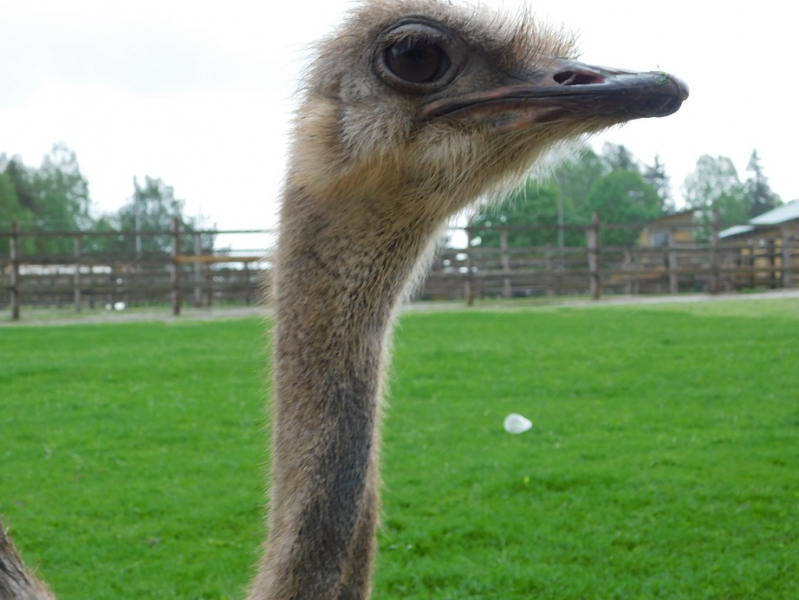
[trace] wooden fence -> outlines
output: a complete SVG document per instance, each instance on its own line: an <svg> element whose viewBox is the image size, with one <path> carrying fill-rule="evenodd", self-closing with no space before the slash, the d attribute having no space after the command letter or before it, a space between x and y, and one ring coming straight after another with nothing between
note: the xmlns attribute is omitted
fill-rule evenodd
<svg viewBox="0 0 799 600"><path fill-rule="evenodd" d="M787 288L799 283L799 243L794 232L784 227L779 236L767 235L753 245L752 239L733 241L719 239L719 222L715 220L708 243L678 243L673 231L660 247L602 245L602 231L617 229L640 229L641 225L603 225L596 214L591 224L563 226L563 230L583 232L585 245L513 247L508 236L517 230L552 232L553 227L494 227L499 233L500 245L491 247L478 243L478 229L465 227L466 248L442 247L424 284L416 294L419 299L460 299L470 302L479 297L501 297L573 295L631 294L734 291L749 288ZM10 309L13 320L19 318L21 306L71 306L75 309L169 303L176 316L187 303L201 308L221 303L250 303L256 301L269 278L269 245L239 254L202 248L202 235L272 234L271 230L182 231L175 220L171 232L23 232L16 224L0 234L0 247L9 248L8 254L0 253L0 293L0 309ZM162 251L105 253L86 250L87 239L106 236L122 238L160 237ZM72 254L46 255L22 252L24 238L57 237L73 239Z"/></svg>
<svg viewBox="0 0 799 600"><path fill-rule="evenodd" d="M99 306L113 307L169 303L176 316L184 304L202 307L228 302L249 304L258 300L262 286L268 277L267 248L260 248L243 253L234 253L203 248L201 238L208 235L271 234L270 230L202 231L181 231L178 221L174 220L171 232L24 232L14 223L8 233L0 232L0 241L8 237L10 251L6 260L0 254L0 287L8 290L7 297L0 293L0 309L10 307L12 319L19 319L21 306L73 306L77 310ZM131 251L114 253L84 251L86 239L98 237L137 238L160 238L160 245L168 250L144 252ZM71 238L74 250L73 254L41 254L20 252L25 237L38 238ZM193 240L191 253L186 253L187 240Z"/></svg>
<svg viewBox="0 0 799 600"><path fill-rule="evenodd" d="M661 246L614 246L601 244L602 231L616 229L641 229L641 225L602 225L597 215L588 226L564 226L565 230L583 230L586 242L584 246L559 247L554 244L528 247L509 246L509 231L553 231L554 227L509 226L499 227L500 246L487 247L473 244L479 230L466 227L468 246L462 250L444 248L437 257L423 287L418 294L419 299L462 299L470 303L477 297L502 297L586 295L598 300L603 294L674 294L686 292L720 293L752 289L789 288L799 284L799 240L794 230L783 226L774 237L774 228L765 228L770 232L753 244L754 234L744 238L725 240L719 238L720 224L717 219L710 225L709 240L704 243L679 243L675 230L670 230ZM695 225L697 230L706 226Z"/></svg>

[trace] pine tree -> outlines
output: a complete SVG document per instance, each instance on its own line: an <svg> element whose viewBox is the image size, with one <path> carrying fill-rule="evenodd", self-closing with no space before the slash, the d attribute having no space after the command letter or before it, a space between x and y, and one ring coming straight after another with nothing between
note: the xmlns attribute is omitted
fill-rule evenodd
<svg viewBox="0 0 799 600"><path fill-rule="evenodd" d="M676 204L672 196L670 179L666 172L664 163L660 162L659 155L655 155L653 165L644 165L643 178L655 188L660 199L663 212L667 214L672 214L676 212Z"/></svg>
<svg viewBox="0 0 799 600"><path fill-rule="evenodd" d="M768 178L764 175L759 156L756 149L754 149L746 169L754 174L746 180L745 187L750 199L750 208L749 217L754 217L769 211L781 205L782 201L778 195L772 191L768 182Z"/></svg>

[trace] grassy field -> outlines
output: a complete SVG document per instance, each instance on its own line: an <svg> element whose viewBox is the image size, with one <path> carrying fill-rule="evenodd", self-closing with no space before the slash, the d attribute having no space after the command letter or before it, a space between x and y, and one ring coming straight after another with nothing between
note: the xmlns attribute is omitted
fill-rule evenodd
<svg viewBox="0 0 799 600"><path fill-rule="evenodd" d="M799 598L799 300L776 300L634 307L479 310L405 315L398 328L388 417L384 431L384 512L374 598ZM265 326L256 319L221 322L144 323L0 328L0 509L27 561L36 566L62 598L241 598L263 535L264 410ZM534 421L534 429L516 437L503 432L502 419L516 411Z"/></svg>

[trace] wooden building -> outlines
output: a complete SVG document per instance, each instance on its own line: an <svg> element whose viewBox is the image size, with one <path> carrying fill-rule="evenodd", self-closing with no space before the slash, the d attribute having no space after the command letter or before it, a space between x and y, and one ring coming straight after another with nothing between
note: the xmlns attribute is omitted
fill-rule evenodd
<svg viewBox="0 0 799 600"><path fill-rule="evenodd" d="M742 287L765 287L769 288L790 287L797 280L796 273L799 261L799 199L762 214L750 220L747 225L737 225L721 231L719 236L723 246L727 248L733 247L737 249L739 256L735 265L741 268L736 284Z"/></svg>
<svg viewBox="0 0 799 600"><path fill-rule="evenodd" d="M695 238L695 210L686 210L646 222L639 234L639 246L643 248L656 248L669 246L694 244Z"/></svg>

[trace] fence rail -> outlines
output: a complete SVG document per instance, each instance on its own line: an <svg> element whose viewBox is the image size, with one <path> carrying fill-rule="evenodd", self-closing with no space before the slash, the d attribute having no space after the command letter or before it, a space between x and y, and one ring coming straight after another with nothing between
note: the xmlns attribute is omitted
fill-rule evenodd
<svg viewBox="0 0 799 600"><path fill-rule="evenodd" d="M799 234L786 226L759 239L720 240L718 218L713 221L707 243L679 243L672 231L658 247L602 245L602 231L643 227L639 225L603 224L597 214L589 225L564 225L564 230L585 232L585 245L559 246L554 244L520 247L510 244L508 235L516 232L553 231L553 227L534 226L464 227L466 247L452 248L442 244L426 280L417 293L418 299L461 299L470 303L479 297L512 297L546 295L580 295L670 293L697 291L714 293L752 288L787 288L799 283ZM274 231L249 229L230 231L182 231L176 219L170 232L49 232L21 231L15 222L8 231L0 231L0 245L6 237L8 254L0 253L0 290L0 309L11 309L12 319L19 319L22 305L73 306L78 312L84 307L169 303L176 316L184 304L205 307L224 302L253 303L270 280L269 245L239 253L203 247L202 235L258 234L274 240ZM112 252L86 251L85 241L91 237L115 236L128 241L145 236L160 239L160 250L147 252ZM23 251L23 239L71 237L74 251L69 254L46 254ZM486 246L477 239L488 230L499 231L499 245Z"/></svg>
<svg viewBox="0 0 799 600"><path fill-rule="evenodd" d="M23 231L13 222L9 232L0 232L0 242L4 236L9 239L9 252L7 260L0 254L0 287L8 289L8 295L0 294L0 308L10 305L12 319L19 319L22 304L33 306L73 306L79 312L83 307L155 304L169 303L177 316L185 302L201 308L220 302L250 303L256 301L268 275L268 249L264 247L241 254L204 247L201 240L207 235L273 234L271 230L248 229L231 231L182 231L178 220L173 220L171 231L112 232L98 231ZM138 238L159 239L160 250L143 252L134 250L119 252L85 251L84 240L105 237L117 238L131 242ZM74 252L70 254L46 254L20 251L25 238L41 239L58 238L72 239ZM128 243L128 247L133 248L141 244Z"/></svg>

